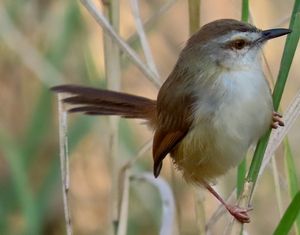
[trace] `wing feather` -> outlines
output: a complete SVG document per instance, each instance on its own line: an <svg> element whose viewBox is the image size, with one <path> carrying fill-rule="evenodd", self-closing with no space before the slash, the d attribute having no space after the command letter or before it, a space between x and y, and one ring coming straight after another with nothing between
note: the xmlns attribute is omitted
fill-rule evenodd
<svg viewBox="0 0 300 235"><path fill-rule="evenodd" d="M164 159L169 152L172 156L172 151L183 139L187 135L192 123L192 110L194 103L194 98L187 88L182 87L182 78L187 76L187 70L179 70L182 72L178 72L178 68L175 68L160 90L157 101L157 124L153 142L153 154L154 166L153 173L156 178L160 173Z"/></svg>

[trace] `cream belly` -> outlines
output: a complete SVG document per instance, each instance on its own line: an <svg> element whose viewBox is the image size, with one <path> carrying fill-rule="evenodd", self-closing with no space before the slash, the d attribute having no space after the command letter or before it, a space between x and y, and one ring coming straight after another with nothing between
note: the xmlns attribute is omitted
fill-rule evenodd
<svg viewBox="0 0 300 235"><path fill-rule="evenodd" d="M267 130L271 126L273 108L271 94L267 83L262 74L227 72L215 85L215 91L211 93L211 97L201 97L195 107L194 121L188 134L171 154L175 164L184 174L185 179L196 183L200 183L204 181L208 182L212 181L217 177L225 173L232 167L236 166L245 156L251 144L255 143ZM215 98L213 94L220 94L219 89L223 90L223 96ZM215 102L214 110L211 110L211 99Z"/></svg>

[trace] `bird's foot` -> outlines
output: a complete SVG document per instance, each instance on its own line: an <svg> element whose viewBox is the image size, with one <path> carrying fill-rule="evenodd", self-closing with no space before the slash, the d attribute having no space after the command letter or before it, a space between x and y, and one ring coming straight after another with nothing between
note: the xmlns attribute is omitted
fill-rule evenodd
<svg viewBox="0 0 300 235"><path fill-rule="evenodd" d="M236 219L241 223L248 223L250 222L250 218L248 214L249 211L253 209L252 208L244 209L237 206L233 206L227 205L226 208L233 217L234 215L235 219Z"/></svg>
<svg viewBox="0 0 300 235"><path fill-rule="evenodd" d="M280 126L284 126L284 123L282 119L282 115L279 113L274 111L273 114L272 121L273 121L271 126L273 129L277 129L279 125Z"/></svg>
<svg viewBox="0 0 300 235"><path fill-rule="evenodd" d="M204 182L205 187L223 204L230 214L236 218L240 223L248 223L250 222L250 218L247 212L248 212L253 209L251 208L243 209L237 206L232 206L227 204L222 198L208 183Z"/></svg>

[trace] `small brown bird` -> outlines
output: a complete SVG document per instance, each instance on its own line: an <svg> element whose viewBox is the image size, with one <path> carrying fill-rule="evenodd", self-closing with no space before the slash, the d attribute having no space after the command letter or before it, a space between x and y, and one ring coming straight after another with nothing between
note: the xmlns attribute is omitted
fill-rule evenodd
<svg viewBox="0 0 300 235"><path fill-rule="evenodd" d="M176 65L159 91L158 98L154 100L124 93L73 85L56 86L51 89L57 92L70 93L70 97L64 99L63 102L71 105L69 112L79 112L89 115L116 115L126 118L145 119L155 132L153 142L154 177L158 177L165 157L169 153L174 164L188 182L206 187L227 209L234 217L242 223L246 223L250 221L247 210L226 204L210 185L217 177L223 175L231 168L237 165L245 156L250 146L255 143L270 127L276 128L283 125L280 115L274 111L270 88L265 78L260 60L261 48L267 40L291 33L290 29L281 29L261 30L250 24L230 19L223 19L206 24L188 40L177 61Z"/></svg>

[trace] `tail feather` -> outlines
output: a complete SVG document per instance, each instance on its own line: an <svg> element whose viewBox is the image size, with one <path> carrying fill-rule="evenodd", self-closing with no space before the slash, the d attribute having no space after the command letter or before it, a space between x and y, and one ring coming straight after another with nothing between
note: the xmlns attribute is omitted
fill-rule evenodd
<svg viewBox="0 0 300 235"><path fill-rule="evenodd" d="M80 112L89 115L116 115L127 118L132 118L145 119L153 122L155 118L156 112L156 101L143 97L120 92L106 90L87 87L72 85L63 85L50 88L54 91L60 93L68 93L72 96L63 99L63 102L73 106L67 110L70 112Z"/></svg>
<svg viewBox="0 0 300 235"><path fill-rule="evenodd" d="M108 109L104 107L92 106L80 106L78 107L70 108L68 111L71 113L81 112L88 115L116 115L121 116L127 118L136 118L139 116L141 119L140 112L140 111L135 110L131 110L130 115L126 112L125 113L123 108L117 108L111 107ZM143 118L146 119L147 119L147 117Z"/></svg>

